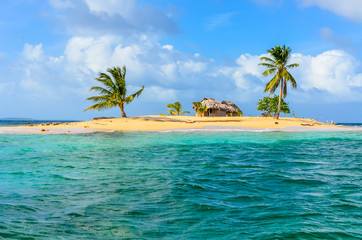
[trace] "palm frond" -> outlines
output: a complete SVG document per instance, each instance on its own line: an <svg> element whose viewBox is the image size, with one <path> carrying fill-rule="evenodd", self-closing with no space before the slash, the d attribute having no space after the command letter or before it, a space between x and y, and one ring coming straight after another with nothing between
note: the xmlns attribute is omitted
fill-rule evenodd
<svg viewBox="0 0 362 240"><path fill-rule="evenodd" d="M298 63L292 63L294 64L290 64L285 67L287 68L294 68L300 66Z"/></svg>
<svg viewBox="0 0 362 240"><path fill-rule="evenodd" d="M171 103L167 105L166 104L166 108L169 108L168 112L169 111L170 113L170 111L174 112L174 114L180 115L182 111L182 107L180 103L181 102L174 102L176 103Z"/></svg>
<svg viewBox="0 0 362 240"><path fill-rule="evenodd" d="M167 105L166 104L166 108L175 108L175 105L171 103Z"/></svg>
<svg viewBox="0 0 362 240"><path fill-rule="evenodd" d="M166 111L168 112L172 115L174 115L178 113L173 110L175 109L170 109Z"/></svg>
<svg viewBox="0 0 362 240"><path fill-rule="evenodd" d="M86 99L86 100L90 100L94 102L105 101L109 101L111 99L110 95L102 95L98 96L93 96Z"/></svg>
<svg viewBox="0 0 362 240"><path fill-rule="evenodd" d="M262 73L264 76L268 76L276 72L277 68L271 68L269 69L268 69Z"/></svg>
<svg viewBox="0 0 362 240"><path fill-rule="evenodd" d="M272 59L268 57L261 57L260 60L268 62L271 64L275 64L275 61Z"/></svg>
<svg viewBox="0 0 362 240"><path fill-rule="evenodd" d="M111 91L108 90L102 87L96 86L91 88L90 87L90 91L95 91L100 93L101 94L111 94Z"/></svg>
<svg viewBox="0 0 362 240"><path fill-rule="evenodd" d="M108 75L107 73L99 73L97 78L94 79L105 86L95 86L90 89L90 91L95 91L102 95L86 98L88 100L98 103L88 107L85 111L90 109L97 110L101 110L117 106L121 108L123 117L127 117L124 113L123 108L124 104L127 104L140 95L144 89L144 85L140 90L133 94L127 97L126 96L127 91L126 88L125 75L126 77L126 68L124 65L123 68L119 67L107 68Z"/></svg>
<svg viewBox="0 0 362 240"><path fill-rule="evenodd" d="M270 91L270 93L274 93L279 86L281 81L279 81L279 83L275 85L271 86Z"/></svg>
<svg viewBox="0 0 362 240"><path fill-rule="evenodd" d="M111 108L116 106L118 105L115 105L107 101L103 101L103 102L98 103L91 106L85 109L84 111L91 110L104 110L108 108Z"/></svg>
<svg viewBox="0 0 362 240"><path fill-rule="evenodd" d="M297 88L297 84L295 79L294 78L289 72L285 70L284 75L286 76L284 77L286 81L291 83L294 90L295 89Z"/></svg>
<svg viewBox="0 0 362 240"><path fill-rule="evenodd" d="M126 87L126 83L125 79L126 75L126 69L124 65L123 67L123 71L120 67L116 67L107 69L107 71L111 73L113 78L114 78L117 88L117 90L121 95L126 96L127 92Z"/></svg>
<svg viewBox="0 0 362 240"><path fill-rule="evenodd" d="M201 102L192 102L192 103L196 109L197 112L198 110L202 105Z"/></svg>
<svg viewBox="0 0 362 240"><path fill-rule="evenodd" d="M299 66L299 63L287 64L291 56L291 48L284 45L282 46L276 45L275 47L268 50L270 57L264 57L260 59L267 62L258 64L261 66L264 66L268 68L267 70L263 72L263 76L268 76L274 74L275 75L266 85L264 92L268 92L271 94L275 92L277 88L281 87L281 94L284 99L287 94L287 84L289 81L294 89L298 86L294 78L287 70L289 68L294 68Z"/></svg>
<svg viewBox="0 0 362 240"><path fill-rule="evenodd" d="M111 89L115 89L116 86L115 85L110 76L104 73L99 73L99 74L98 78L95 78L95 80L100 82L104 84L106 86Z"/></svg>
<svg viewBox="0 0 362 240"><path fill-rule="evenodd" d="M275 90L279 87L280 81L280 75L278 74L276 74L266 85L264 92L269 92L271 94L275 92Z"/></svg>
<svg viewBox="0 0 362 240"><path fill-rule="evenodd" d="M264 66L270 68L276 68L276 65L268 63L259 63L258 66Z"/></svg>
<svg viewBox="0 0 362 240"><path fill-rule="evenodd" d="M142 86L142 88L135 93L129 96L124 99L125 103L127 104L133 101L134 99L135 98L139 96L142 92L144 90L144 86Z"/></svg>
<svg viewBox="0 0 362 240"><path fill-rule="evenodd" d="M283 59L278 59L275 64L277 66L280 68L280 67L284 67L284 63Z"/></svg>

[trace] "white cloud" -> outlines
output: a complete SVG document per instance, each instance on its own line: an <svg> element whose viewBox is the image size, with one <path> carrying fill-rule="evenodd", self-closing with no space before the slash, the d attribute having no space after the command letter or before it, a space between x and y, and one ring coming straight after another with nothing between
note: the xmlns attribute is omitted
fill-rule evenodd
<svg viewBox="0 0 362 240"><path fill-rule="evenodd" d="M314 57L312 56L306 56L299 54L294 54L291 60L300 64L300 70L295 72L296 77L299 81L299 86L301 90L307 92L314 89L316 89L335 97L332 101L338 100L339 101L351 101L360 99L362 97L361 86L361 64L352 55L340 50L331 50L322 53Z"/></svg>
<svg viewBox="0 0 362 240"><path fill-rule="evenodd" d="M125 20L132 21L138 16L134 14L138 12L138 2L133 0L85 0L91 12L92 12L96 13L100 15L105 13L111 16L118 15L122 16Z"/></svg>
<svg viewBox="0 0 362 240"><path fill-rule="evenodd" d="M87 37L74 37L69 40L65 50L65 56L68 62L70 63L67 68L78 69L82 72L88 74L94 72L98 72L108 67L107 62L111 56L112 52L110 52L111 46L115 38L111 37L104 36L99 38Z"/></svg>
<svg viewBox="0 0 362 240"><path fill-rule="evenodd" d="M70 65L73 63L62 56L47 56L43 51L42 44L35 45L25 44L22 54L22 58L15 66L14 79L18 79L18 82L13 82L14 84L18 84L25 92L24 97L49 101L62 99L63 98L68 98L72 93L80 94L88 92L89 87L80 81L75 81L80 79L75 77L79 74L79 69L74 72L66 71L66 65Z"/></svg>
<svg viewBox="0 0 362 240"><path fill-rule="evenodd" d="M187 60L189 61L179 62L178 63L180 66L180 71L186 75L188 74L199 73L205 70L207 66L207 64L203 62L200 62L192 60Z"/></svg>
<svg viewBox="0 0 362 240"><path fill-rule="evenodd" d="M172 19L173 15L173 10L169 9L163 9L155 7L151 5L140 5L137 0L75 0L71 1L51 0L50 4L54 7L56 15L59 21L61 26L65 26L69 33L76 35L102 35L109 34L126 36L131 40L132 36L144 33L153 34L163 33L174 34L178 32L177 26Z"/></svg>
<svg viewBox="0 0 362 240"><path fill-rule="evenodd" d="M146 38L141 38L131 45L123 45L118 38L102 36L97 38L91 37L74 37L69 40L63 56L45 56L42 49L41 44L34 46L26 44L23 53L25 57L22 63L24 67L21 86L33 94L37 93L41 97L46 91L52 96L58 96L62 92L76 92L86 94L89 87L95 84L94 79L100 71L104 72L109 67L127 65L127 83L130 88L137 88L145 84L145 94L150 96L149 101L172 101L181 96L192 98L201 98L205 96L215 97L224 95L235 96L240 95L241 101L253 101L262 95L265 84L269 79L261 75L265 69L259 65L261 55L242 54L233 65L219 64L202 56L184 54L172 48L163 46ZM354 101L361 98L362 77L361 64L351 55L341 50L330 50L315 56L306 56L298 53L292 55L291 62L296 62L300 64L299 68L291 70L298 83L297 93L307 99L314 94L316 98L320 96L330 96L331 101Z"/></svg>
<svg viewBox="0 0 362 240"><path fill-rule="evenodd" d="M23 53L22 53L24 58L27 60L33 61L37 61L42 60L43 56L42 44L39 44L35 46L33 46L29 44L25 44L24 46Z"/></svg>
<svg viewBox="0 0 362 240"><path fill-rule="evenodd" d="M296 0L301 3L302 6L306 7L313 6L317 6L321 8L332 12L336 14L358 22L362 22L362 7L361 0Z"/></svg>
<svg viewBox="0 0 362 240"><path fill-rule="evenodd" d="M177 95L175 90L173 89L165 88L158 86L147 86L141 96L146 101L150 101L151 98L152 100L152 102L172 102L177 101Z"/></svg>
<svg viewBox="0 0 362 240"><path fill-rule="evenodd" d="M353 101L358 101L362 96L362 72L361 63L356 60L353 56L341 50L331 50L322 53L316 56L307 56L300 54L292 54L291 63L299 63L301 67L289 70L295 78L298 84L297 93L304 99L321 99L321 101L329 102L340 101L344 102ZM265 85L271 78L264 77L261 73L265 69L259 65L261 57L266 55L253 56L249 54L243 54L236 60L238 67L224 67L220 69L219 73L232 78L235 82L237 87L243 91L250 97L254 94L261 93L264 89Z"/></svg>
<svg viewBox="0 0 362 240"><path fill-rule="evenodd" d="M256 91L260 91L262 82L261 68L257 66L260 62L260 56L253 56L249 54L243 54L235 61L239 66L231 68L229 67L220 70L232 78L235 82L237 87L240 89L251 92Z"/></svg>
<svg viewBox="0 0 362 240"><path fill-rule="evenodd" d="M197 82L205 80L197 76L203 74L207 67L207 61L199 57L197 61L193 55L187 56L169 47L165 47L144 37L140 37L139 41L131 45L124 45L119 42L119 38L107 36L97 38L93 37L74 37L69 40L64 52L64 56L48 56L44 55L41 44L34 46L29 44L25 44L23 52L23 60L19 62L18 66L22 73L20 84L21 87L29 92L33 97L60 96L61 89L71 88L75 91L85 92L85 90L95 83L93 79L97 76L98 72L105 72L108 67L127 65L127 82L130 88L137 86L145 85L155 91L159 91L163 97L152 97L151 101L155 100L160 101L168 96L175 100L175 89L180 88L187 88L188 81L193 81L194 85L201 84ZM173 89L169 87L173 85Z"/></svg>
<svg viewBox="0 0 362 240"><path fill-rule="evenodd" d="M172 50L175 48L171 45L165 45L161 47L164 49Z"/></svg>

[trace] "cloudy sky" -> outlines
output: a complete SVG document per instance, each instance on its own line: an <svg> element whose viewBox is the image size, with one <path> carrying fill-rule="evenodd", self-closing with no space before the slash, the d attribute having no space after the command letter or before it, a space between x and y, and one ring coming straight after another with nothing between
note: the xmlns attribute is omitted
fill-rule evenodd
<svg viewBox="0 0 362 240"><path fill-rule="evenodd" d="M301 66L291 71L298 84L298 90L289 89L286 100L297 116L314 118L321 117L322 121L351 122L362 122L362 5L360 0L170 0L14 0L0 2L0 117L24 117L38 119L65 119L84 120L99 116L121 117L120 111L116 109L100 112L83 110L90 105L85 99L93 94L88 89L96 84L94 79L99 72L105 72L108 67L126 65L129 94L146 85L143 94L126 108L126 113L131 116L165 113L167 103L180 101L186 110L191 110L192 102L208 97L235 102L249 116L261 114L256 110L256 101L266 95L263 90L268 78L262 76L263 68L258 66L261 57L272 47L285 44L293 49L291 63L297 62Z"/></svg>

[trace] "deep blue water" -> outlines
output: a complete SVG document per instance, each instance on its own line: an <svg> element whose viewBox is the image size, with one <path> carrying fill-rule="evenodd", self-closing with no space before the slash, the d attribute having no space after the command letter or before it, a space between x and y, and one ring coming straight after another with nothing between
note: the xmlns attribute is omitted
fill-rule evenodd
<svg viewBox="0 0 362 240"><path fill-rule="evenodd" d="M0 135L0 238L11 239L362 239L362 132L249 132L187 133L123 132L70 135Z"/></svg>

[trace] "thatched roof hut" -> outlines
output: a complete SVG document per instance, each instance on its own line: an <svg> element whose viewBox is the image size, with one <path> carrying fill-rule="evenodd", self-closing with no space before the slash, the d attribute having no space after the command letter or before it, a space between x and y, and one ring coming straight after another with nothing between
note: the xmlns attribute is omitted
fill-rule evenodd
<svg viewBox="0 0 362 240"><path fill-rule="evenodd" d="M226 105L228 109L227 111L228 113L232 112L236 112L236 110L237 110L241 112L241 109L234 103L230 101L225 101L225 100L221 102L221 104Z"/></svg>
<svg viewBox="0 0 362 240"><path fill-rule="evenodd" d="M241 113L241 109L234 104L233 102L229 101L222 101L221 103L218 101L212 98L205 98L200 101L202 105L206 105L208 112L203 115L206 116L227 116L227 114L233 113L233 115L237 116L236 110L240 111ZM196 111L196 107L195 106L191 107Z"/></svg>

